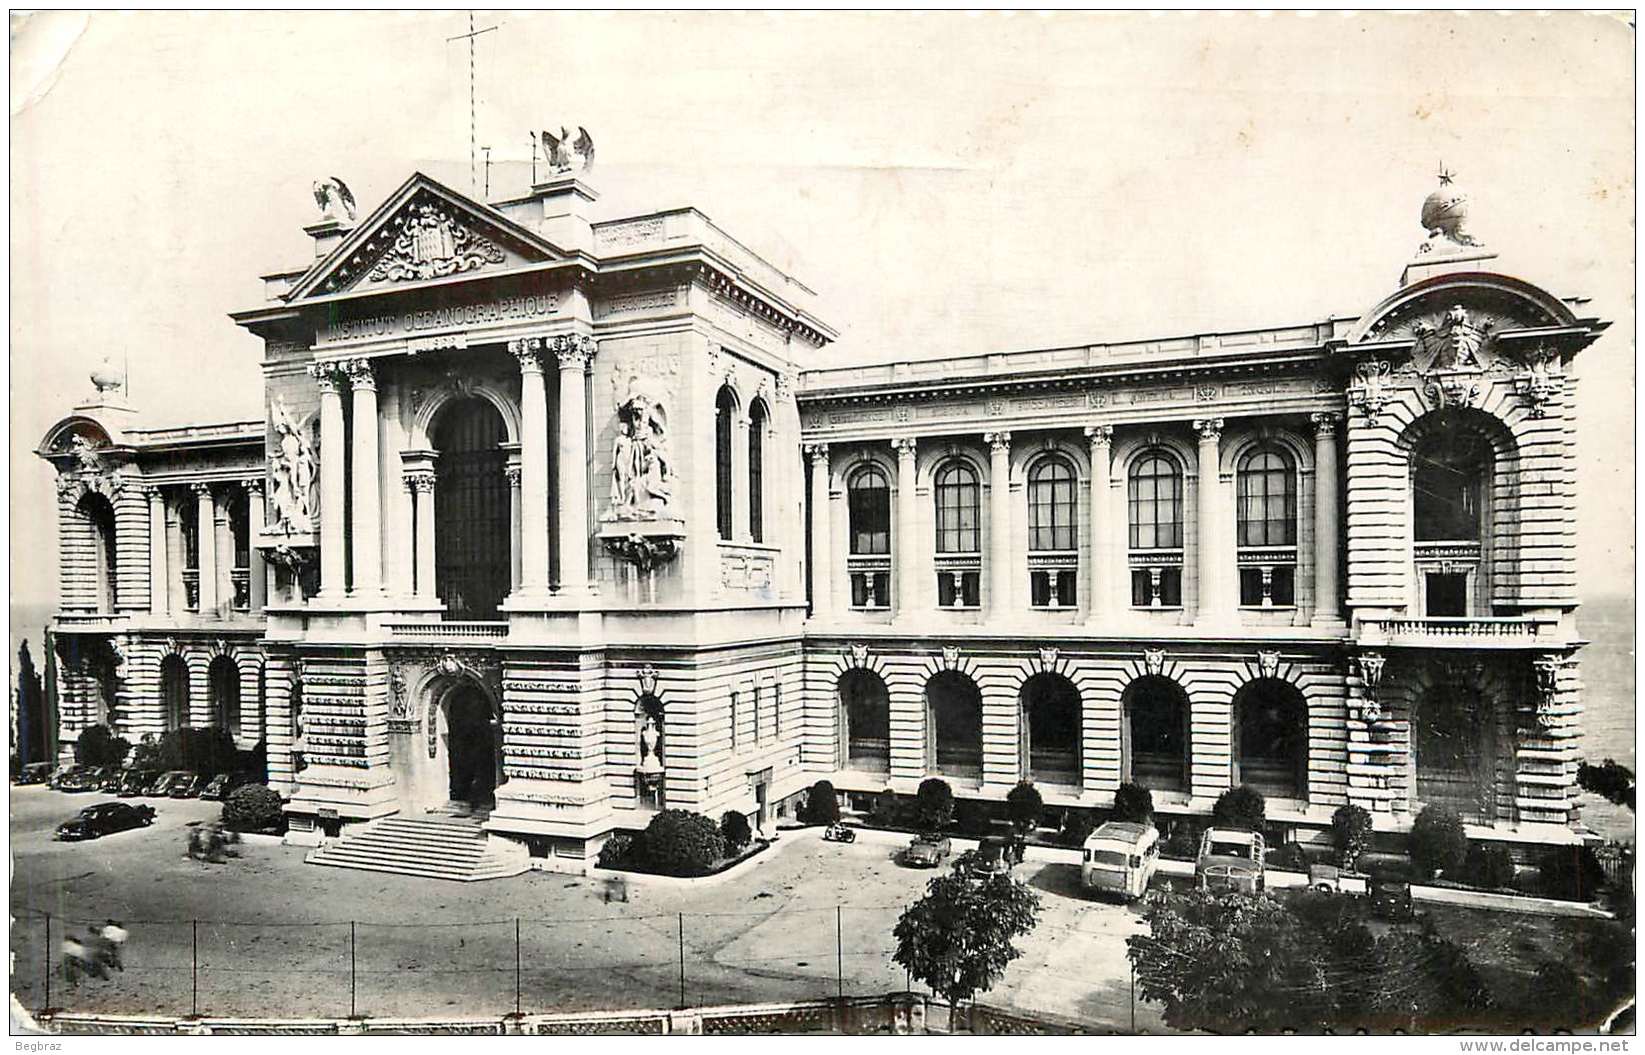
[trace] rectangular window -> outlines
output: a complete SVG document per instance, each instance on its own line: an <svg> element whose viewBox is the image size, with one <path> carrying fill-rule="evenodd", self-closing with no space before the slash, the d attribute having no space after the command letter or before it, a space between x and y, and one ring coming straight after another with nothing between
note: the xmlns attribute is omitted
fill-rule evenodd
<svg viewBox="0 0 1645 1055"><path fill-rule="evenodd" d="M1295 567L1287 565L1246 567L1240 568L1240 603L1242 607L1295 607Z"/></svg>
<svg viewBox="0 0 1645 1055"><path fill-rule="evenodd" d="M852 606L856 608L873 609L889 608L889 572L851 572Z"/></svg>
<svg viewBox="0 0 1645 1055"><path fill-rule="evenodd" d="M938 602L941 607L954 608L958 607L967 608L980 606L980 571L963 571L961 572L939 572L938 577Z"/></svg>
<svg viewBox="0 0 1645 1055"><path fill-rule="evenodd" d="M730 694L730 746L733 751L737 748L738 702L738 693L733 690Z"/></svg>
<svg viewBox="0 0 1645 1055"><path fill-rule="evenodd" d="M753 740L754 745L758 745L761 741L761 691L757 685L752 691Z"/></svg>
<svg viewBox="0 0 1645 1055"><path fill-rule="evenodd" d="M881 555L890 553L890 490L883 486L855 485L848 490L848 510L851 529L850 542L850 553L854 555Z"/></svg>
<svg viewBox="0 0 1645 1055"><path fill-rule="evenodd" d="M774 734L780 741L782 733L782 686L779 684L774 687Z"/></svg>
<svg viewBox="0 0 1645 1055"><path fill-rule="evenodd" d="M1427 573L1426 578L1426 615L1432 617L1464 617L1468 614L1467 595L1468 575L1455 573Z"/></svg>
<svg viewBox="0 0 1645 1055"><path fill-rule="evenodd" d="M1031 602L1034 607L1043 608L1077 607L1077 574L1073 569L1031 571Z"/></svg>
<svg viewBox="0 0 1645 1055"><path fill-rule="evenodd" d="M1132 569L1132 606L1140 608L1176 608L1181 606L1181 569L1174 567L1150 567Z"/></svg>

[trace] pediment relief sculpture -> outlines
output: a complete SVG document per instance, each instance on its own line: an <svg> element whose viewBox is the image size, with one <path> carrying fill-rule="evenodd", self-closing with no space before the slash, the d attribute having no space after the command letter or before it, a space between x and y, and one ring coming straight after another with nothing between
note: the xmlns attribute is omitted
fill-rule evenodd
<svg viewBox="0 0 1645 1055"><path fill-rule="evenodd" d="M505 254L501 246L458 222L445 207L425 201L413 205L390 221L392 242L368 274L368 280L378 282L420 281L446 276L504 262Z"/></svg>

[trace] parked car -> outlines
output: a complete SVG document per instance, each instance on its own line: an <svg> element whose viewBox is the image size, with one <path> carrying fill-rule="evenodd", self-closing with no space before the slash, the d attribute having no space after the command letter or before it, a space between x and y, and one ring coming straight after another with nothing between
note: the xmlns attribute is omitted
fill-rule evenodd
<svg viewBox="0 0 1645 1055"><path fill-rule="evenodd" d="M1321 863L1310 864L1309 871L1309 888L1315 892L1335 894L1341 891L1341 868L1332 865Z"/></svg>
<svg viewBox="0 0 1645 1055"><path fill-rule="evenodd" d="M199 797L204 800L222 801L237 788L249 783L258 782L252 774L239 772L235 773L219 773L206 784Z"/></svg>
<svg viewBox="0 0 1645 1055"><path fill-rule="evenodd" d="M1383 919L1396 920L1412 919L1415 913L1409 882L1402 877L1390 875L1372 875L1368 883L1371 913Z"/></svg>
<svg viewBox="0 0 1645 1055"><path fill-rule="evenodd" d="M937 867L948 857L951 851L950 841L946 836L923 833L915 836L914 840L902 851L902 864L911 867Z"/></svg>
<svg viewBox="0 0 1645 1055"><path fill-rule="evenodd" d="M195 798L199 797L207 783L207 778L198 774L184 773L180 779L172 783L167 793L170 798L176 799Z"/></svg>
<svg viewBox="0 0 1645 1055"><path fill-rule="evenodd" d="M146 794L152 797L170 797L173 788L183 781L190 778L194 775L186 771L169 771L161 774L150 787Z"/></svg>
<svg viewBox="0 0 1645 1055"><path fill-rule="evenodd" d="M969 869L971 876L984 877L995 875L1006 875L1010 873L1013 859L1009 840L996 837L987 837L982 840L970 861Z"/></svg>
<svg viewBox="0 0 1645 1055"><path fill-rule="evenodd" d="M104 767L100 772L100 778L96 790L103 792L113 793L117 791L126 771L122 766L118 765Z"/></svg>
<svg viewBox="0 0 1645 1055"><path fill-rule="evenodd" d="M1253 894L1265 891L1264 838L1260 833L1229 829L1211 828L1204 833L1195 866L1195 879L1200 888L1211 890L1228 890L1241 893Z"/></svg>
<svg viewBox="0 0 1645 1055"><path fill-rule="evenodd" d="M1128 901L1140 897L1145 893L1157 866L1159 855L1159 834L1151 824L1109 821L1097 828L1086 840L1082 849L1081 878L1083 887L1090 892L1116 895Z"/></svg>
<svg viewBox="0 0 1645 1055"><path fill-rule="evenodd" d="M149 794L154 784L161 776L159 772L151 770L125 770L115 793L120 797L126 798Z"/></svg>
<svg viewBox="0 0 1645 1055"><path fill-rule="evenodd" d="M44 785L52 774L55 764L50 762L38 762L25 765L12 783L18 786Z"/></svg>
<svg viewBox="0 0 1645 1055"><path fill-rule="evenodd" d="M91 767L77 766L61 775L56 786L58 790L73 793L96 791L101 781L101 771Z"/></svg>
<svg viewBox="0 0 1645 1055"><path fill-rule="evenodd" d="M156 817L153 807L117 802L98 804L84 808L76 817L64 822L57 827L55 836L57 840L69 841L91 839L117 832L151 825Z"/></svg>

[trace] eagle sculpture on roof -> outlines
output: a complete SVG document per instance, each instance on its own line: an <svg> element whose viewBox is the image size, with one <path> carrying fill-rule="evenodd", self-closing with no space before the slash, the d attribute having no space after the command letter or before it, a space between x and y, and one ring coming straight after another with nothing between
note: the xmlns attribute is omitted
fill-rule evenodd
<svg viewBox="0 0 1645 1055"><path fill-rule="evenodd" d="M313 182L314 198L325 220L338 220L335 207L339 205L346 211L346 216L349 221L356 220L356 202L349 188L339 177L331 176L324 180Z"/></svg>
<svg viewBox="0 0 1645 1055"><path fill-rule="evenodd" d="M579 126L577 136L573 140L563 125L558 138L545 129L540 135L541 144L551 172L568 172L576 169L585 172L592 168L594 157L594 144L592 138L585 128Z"/></svg>

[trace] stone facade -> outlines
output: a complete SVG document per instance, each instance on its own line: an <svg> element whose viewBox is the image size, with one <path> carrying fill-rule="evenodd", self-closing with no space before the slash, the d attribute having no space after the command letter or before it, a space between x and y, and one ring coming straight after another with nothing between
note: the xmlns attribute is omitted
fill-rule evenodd
<svg viewBox="0 0 1645 1055"><path fill-rule="evenodd" d="M750 812L760 824L819 777L851 792L904 791L939 773L964 797L1000 800L1018 780L1034 780L1052 805L1106 807L1123 781L1150 783L1162 814L1203 814L1228 786L1258 785L1278 822L1320 828L1340 804L1359 803L1396 831L1428 800L1458 807L1483 835L1527 841L1571 840L1580 713L1575 604L1573 356L1605 328L1537 288L1488 270L1488 251L1431 240L1392 295L1365 314L1301 326L848 368L813 368L834 333L811 313L812 294L689 209L591 224L592 189L567 173L520 199L486 206L416 175L365 219L317 223L313 263L267 277L268 302L233 318L263 340L267 421L144 431L108 391L55 426L39 450L59 471L63 611L56 624L63 741L109 715L128 736L229 719L243 743L265 743L271 783L287 796L295 836L468 798L484 802L487 829L576 870L614 830L642 827L657 808Z"/></svg>

